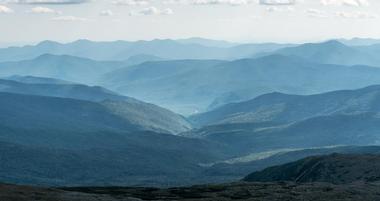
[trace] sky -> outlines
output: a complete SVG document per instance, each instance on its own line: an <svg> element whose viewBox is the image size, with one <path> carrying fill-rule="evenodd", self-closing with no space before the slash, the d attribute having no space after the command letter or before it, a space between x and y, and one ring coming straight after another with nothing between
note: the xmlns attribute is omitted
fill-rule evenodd
<svg viewBox="0 0 380 201"><path fill-rule="evenodd" d="M53 40L63 42L73 41L79 39L86 39L98 41L131 40L172 39L199 37L240 42L292 42L315 41L336 38L351 38L355 37L370 38L380 38L380 0L375 0L0 0L0 44L30 43L45 40Z"/></svg>

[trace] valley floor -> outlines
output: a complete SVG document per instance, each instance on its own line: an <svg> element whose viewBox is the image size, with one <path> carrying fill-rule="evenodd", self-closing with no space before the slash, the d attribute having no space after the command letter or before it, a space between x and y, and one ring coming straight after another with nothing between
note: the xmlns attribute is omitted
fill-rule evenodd
<svg viewBox="0 0 380 201"><path fill-rule="evenodd" d="M342 185L335 185L324 183L318 183L300 184L280 182L281 183L237 183L218 185L207 185L182 188L159 189L155 188L141 188L113 187L97 188L93 187L73 188L56 189L52 188L39 188L22 186L6 185L0 185L0 200L3 201L98 201L129 201L150 200L163 201L176 200L197 201L195 200L210 201L249 200L252 201L346 201L369 201L380 200L380 184L370 183L361 183Z"/></svg>

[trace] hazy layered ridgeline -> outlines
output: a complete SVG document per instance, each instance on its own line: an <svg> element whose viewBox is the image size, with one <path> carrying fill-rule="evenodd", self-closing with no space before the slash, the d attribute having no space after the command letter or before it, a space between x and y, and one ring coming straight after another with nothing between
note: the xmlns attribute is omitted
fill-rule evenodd
<svg viewBox="0 0 380 201"><path fill-rule="evenodd" d="M8 76L17 75L47 77L65 80L75 82L88 83L92 84L98 77L110 71L115 70L124 66L125 65L123 62L115 61L97 61L89 59L74 56L62 55L43 54L31 59L8 62L4 62L0 64L1 68L0 75L4 77Z"/></svg>
<svg viewBox="0 0 380 201"><path fill-rule="evenodd" d="M364 65L379 66L379 59L377 58L377 54L374 48L378 45L360 46L349 46L345 45L338 41L334 40L321 43L309 43L294 47L284 48L275 52L283 55L291 55L310 60L311 61L322 63L336 64L345 65Z"/></svg>
<svg viewBox="0 0 380 201"><path fill-rule="evenodd" d="M0 49L0 61L14 61L32 59L43 54L68 55L82 57L95 60L113 60L122 61L137 55L150 55L156 58L177 59L228 59L248 57L263 51L271 51L294 45L290 44L278 44L274 43L252 44L234 44L226 42L218 42L229 44L227 45L218 45L216 41L205 39L169 40L171 39L161 40L158 39L150 41L125 41L103 42L95 42L87 40L80 40L69 43L60 43L53 41L44 41L35 45L31 45L20 47L12 47Z"/></svg>
<svg viewBox="0 0 380 201"><path fill-rule="evenodd" d="M129 93L136 97L159 104L165 105L173 110L187 114L215 108L225 104L247 100L266 93L277 92L296 94L312 94L342 89L353 89L363 87L377 83L380 69L368 66L346 66L314 63L306 60L291 56L284 56L275 54L254 59L244 59L232 61L223 61L205 60L200 61L190 60L151 62L132 67L123 68L106 74L100 84L122 93Z"/></svg>
<svg viewBox="0 0 380 201"><path fill-rule="evenodd" d="M296 44L280 44L272 43L248 44L198 38L176 40L94 42L86 40L64 43L46 41L33 46L4 48L0 50L0 148L0 182L15 184L53 186L102 186L106 188L73 188L51 189L4 185L0 189L6 189L0 196L10 193L7 199L27 199L9 189L28 189L33 193L43 193L42 200L51 197L63 196L69 199L81 198L90 200L97 196L99 200L129 199L172 200L191 199L195 200L232 199L248 200L257 195L258 189L264 190L259 200L274 200L283 198L290 188L311 199L322 191L333 200L338 196L345 196L355 187L360 190L354 195L361 197L377 198L377 184L380 180L375 170L376 166L367 163L372 160L376 161L380 152L380 115L380 63L377 58L377 40L354 39L350 40L331 40L318 43ZM110 186L172 187L225 182L238 182L231 184L170 189L134 188L118 188L120 199L112 195L116 191ZM276 190L282 191L276 197L269 197ZM306 193L299 189L307 189L317 193ZM273 183L247 183L252 181ZM367 182L358 185L354 182Z"/></svg>
<svg viewBox="0 0 380 201"><path fill-rule="evenodd" d="M248 100L267 93L276 92L305 95L344 89L354 89L378 84L379 69L375 68L378 64L376 56L377 49L376 45L362 46L348 46L336 41L299 45L267 44L232 44L228 47L213 47L207 46L196 40L192 43L171 40L163 41L153 41L127 42L103 42L80 41L67 44L58 44L51 42L44 42L35 46L28 46L19 48L1 49L0 56L9 57L21 57L16 61L8 61L0 63L0 76L7 77L15 75L48 77L86 84L104 86L124 95L163 106L181 114L186 115L202 112L233 102ZM230 50L234 53L249 52L238 56L215 56L201 53L202 57L191 56L183 57L168 57L172 52L191 51L193 45L202 47L219 49L224 51L241 48L246 50ZM99 58L90 55L92 51L106 51L107 54L118 54L119 48L129 55L124 58L117 60L111 57L107 58ZM129 48L130 44L137 47L140 43L148 45L150 48ZM176 44L169 49L161 47L161 43L172 43ZM39 47L51 43L55 44L54 48L43 48ZM215 53L214 49L206 52ZM150 52L156 48L158 52ZM195 50L197 54L203 51ZM102 62L98 59L108 59ZM116 44L118 48L112 48Z"/></svg>
<svg viewBox="0 0 380 201"><path fill-rule="evenodd" d="M156 130L174 134L189 130L191 126L185 118L166 109L128 97L120 95L116 93L100 87L91 87L80 84L71 83L55 84L61 81L41 83L46 78L40 78L34 77L32 82L29 78L26 84L21 81L26 79L20 78L21 82L9 80L0 80L1 86L0 91L8 93L2 93L3 97L14 101L3 100L2 107L9 109L6 104L17 104L18 99L24 108L16 108L21 110L25 109L34 110L42 115L44 111L54 115L52 108L56 109L57 115L63 115L62 112L66 112L78 105L78 108L86 110L83 115L79 110L73 110L73 118L77 117L76 113L84 116L83 120L88 120L91 115L85 112L96 112L100 111L111 114L112 117L123 119L125 125L130 124L134 124L140 126L145 127L145 130ZM104 120L104 115L100 115L103 119L99 119L99 123ZM11 110L10 112L17 114L17 110ZM98 109L88 108L92 106L100 108ZM78 122L71 120L69 120L78 125ZM28 107L27 104L36 104ZM54 106L49 106L50 103L55 104ZM61 108L68 105L67 109ZM89 106L79 106L84 104ZM30 83L35 81L37 84ZM24 94L23 96L15 94ZM116 121L110 121L111 124ZM23 113L29 115L28 112ZM15 120L20 121L16 117ZM49 79L50 82L54 79ZM44 108L44 110L39 109Z"/></svg>

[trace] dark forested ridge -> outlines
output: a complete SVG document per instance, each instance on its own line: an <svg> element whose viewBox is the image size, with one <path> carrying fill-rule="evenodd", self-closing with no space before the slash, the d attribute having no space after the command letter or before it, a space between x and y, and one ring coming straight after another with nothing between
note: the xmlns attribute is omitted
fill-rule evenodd
<svg viewBox="0 0 380 201"><path fill-rule="evenodd" d="M333 154L328 156L316 156L303 159L295 162L273 167L268 168L262 171L253 173L244 178L244 181L257 182L289 181L306 183L309 182L322 182L338 184L344 184L358 182L362 182L366 183L371 182L380 182L380 175L378 171L379 167L379 155L349 155Z"/></svg>

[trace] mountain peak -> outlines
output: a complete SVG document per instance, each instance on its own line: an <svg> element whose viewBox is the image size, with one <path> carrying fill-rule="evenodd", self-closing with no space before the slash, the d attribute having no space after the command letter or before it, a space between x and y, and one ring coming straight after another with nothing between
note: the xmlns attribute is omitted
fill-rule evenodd
<svg viewBox="0 0 380 201"><path fill-rule="evenodd" d="M54 41L48 40L44 40L46 41L41 41L41 42L37 44L37 46L42 47L50 47L59 45L63 45L61 43Z"/></svg>
<svg viewBox="0 0 380 201"><path fill-rule="evenodd" d="M259 59L264 60L288 60L292 57L280 54L269 54L271 55L262 56L264 57L259 57L258 60L261 60Z"/></svg>
<svg viewBox="0 0 380 201"><path fill-rule="evenodd" d="M32 60L45 60L58 59L71 57L75 58L74 56L66 55L58 55L47 53L43 54L42 54L34 59Z"/></svg>
<svg viewBox="0 0 380 201"><path fill-rule="evenodd" d="M81 60L86 61L90 61L91 59L84 58L75 56L67 55L59 55L47 53L43 54L42 54L34 59L32 60L47 60L64 59Z"/></svg>
<svg viewBox="0 0 380 201"><path fill-rule="evenodd" d="M49 53L44 53L46 54L42 54L35 59L39 59L46 58L54 57L58 57L58 55L51 54Z"/></svg>
<svg viewBox="0 0 380 201"><path fill-rule="evenodd" d="M333 48L349 48L349 47L342 43L337 40L329 40L324 42L318 43L308 43L292 48L292 47L289 49L300 48L313 48L317 49L321 51L324 48L332 49Z"/></svg>
<svg viewBox="0 0 380 201"><path fill-rule="evenodd" d="M331 40L321 43L320 44L320 45L335 46L343 47L347 47L347 46L340 42L336 40Z"/></svg>
<svg viewBox="0 0 380 201"><path fill-rule="evenodd" d="M89 44L94 42L87 39L80 39L78 40L77 40L71 43L72 44Z"/></svg>
<svg viewBox="0 0 380 201"><path fill-rule="evenodd" d="M286 55L280 54L274 53L276 54L272 54L256 58L255 60L261 62L267 62L284 63L298 63L307 62L305 61L306 60L302 58L295 55ZM310 61L306 61L309 63L311 63Z"/></svg>

